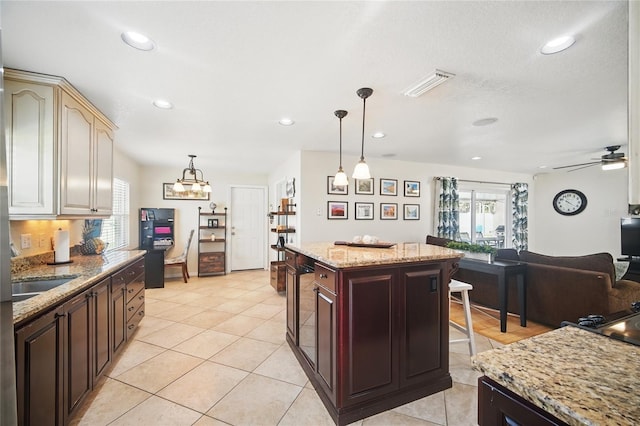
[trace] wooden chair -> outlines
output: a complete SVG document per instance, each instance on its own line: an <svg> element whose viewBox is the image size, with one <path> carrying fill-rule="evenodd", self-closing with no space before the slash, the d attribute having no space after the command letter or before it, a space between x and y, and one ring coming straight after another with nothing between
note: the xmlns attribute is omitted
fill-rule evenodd
<svg viewBox="0 0 640 426"><path fill-rule="evenodd" d="M165 269L168 267L180 266L182 271L183 278L185 283L187 283L190 276L188 270L187 262L188 258L188 253L194 232L192 229L182 254L178 256L170 258L165 259L164 264Z"/></svg>

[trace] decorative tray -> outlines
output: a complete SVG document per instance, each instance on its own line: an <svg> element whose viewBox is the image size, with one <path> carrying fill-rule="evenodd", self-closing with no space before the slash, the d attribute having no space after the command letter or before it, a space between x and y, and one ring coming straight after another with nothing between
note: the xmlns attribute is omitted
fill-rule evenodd
<svg viewBox="0 0 640 426"><path fill-rule="evenodd" d="M352 247L378 248L389 248L395 245L396 245L396 243L392 243L382 242L366 244L367 243L356 243L344 241L336 241L335 240L334 245L344 245Z"/></svg>

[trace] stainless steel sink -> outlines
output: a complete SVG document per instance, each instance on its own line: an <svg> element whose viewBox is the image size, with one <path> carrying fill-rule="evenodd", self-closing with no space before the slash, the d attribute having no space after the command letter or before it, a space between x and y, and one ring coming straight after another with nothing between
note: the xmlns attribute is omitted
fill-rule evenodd
<svg viewBox="0 0 640 426"><path fill-rule="evenodd" d="M44 280L28 281L12 283L12 299L14 302L24 300L42 293L48 290L55 288L68 282L74 279L76 277L68 277L62 278Z"/></svg>

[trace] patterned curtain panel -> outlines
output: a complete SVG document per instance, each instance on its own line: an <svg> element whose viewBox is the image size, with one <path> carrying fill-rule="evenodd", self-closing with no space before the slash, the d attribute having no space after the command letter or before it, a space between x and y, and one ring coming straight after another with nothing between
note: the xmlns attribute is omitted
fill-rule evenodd
<svg viewBox="0 0 640 426"><path fill-rule="evenodd" d="M459 206L458 185L457 178L453 177L439 177L436 181L437 183L436 188L438 199L437 216L437 236L442 238L457 239L459 231Z"/></svg>
<svg viewBox="0 0 640 426"><path fill-rule="evenodd" d="M527 250L528 246L528 183L516 183L511 186L513 219L512 236L513 248L518 251Z"/></svg>

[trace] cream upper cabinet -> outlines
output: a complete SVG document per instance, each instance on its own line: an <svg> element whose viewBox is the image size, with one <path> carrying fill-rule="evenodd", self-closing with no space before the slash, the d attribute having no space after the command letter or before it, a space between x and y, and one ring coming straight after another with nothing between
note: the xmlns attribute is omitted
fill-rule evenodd
<svg viewBox="0 0 640 426"><path fill-rule="evenodd" d="M9 214L23 214L56 215L56 190L54 186L55 160L54 87L47 85L5 80L4 85L4 101L7 153L9 210Z"/></svg>
<svg viewBox="0 0 640 426"><path fill-rule="evenodd" d="M5 69L5 92L6 130L8 143L9 183L9 212L12 219L55 217L109 217L112 211L112 196L114 125L63 78Z"/></svg>

